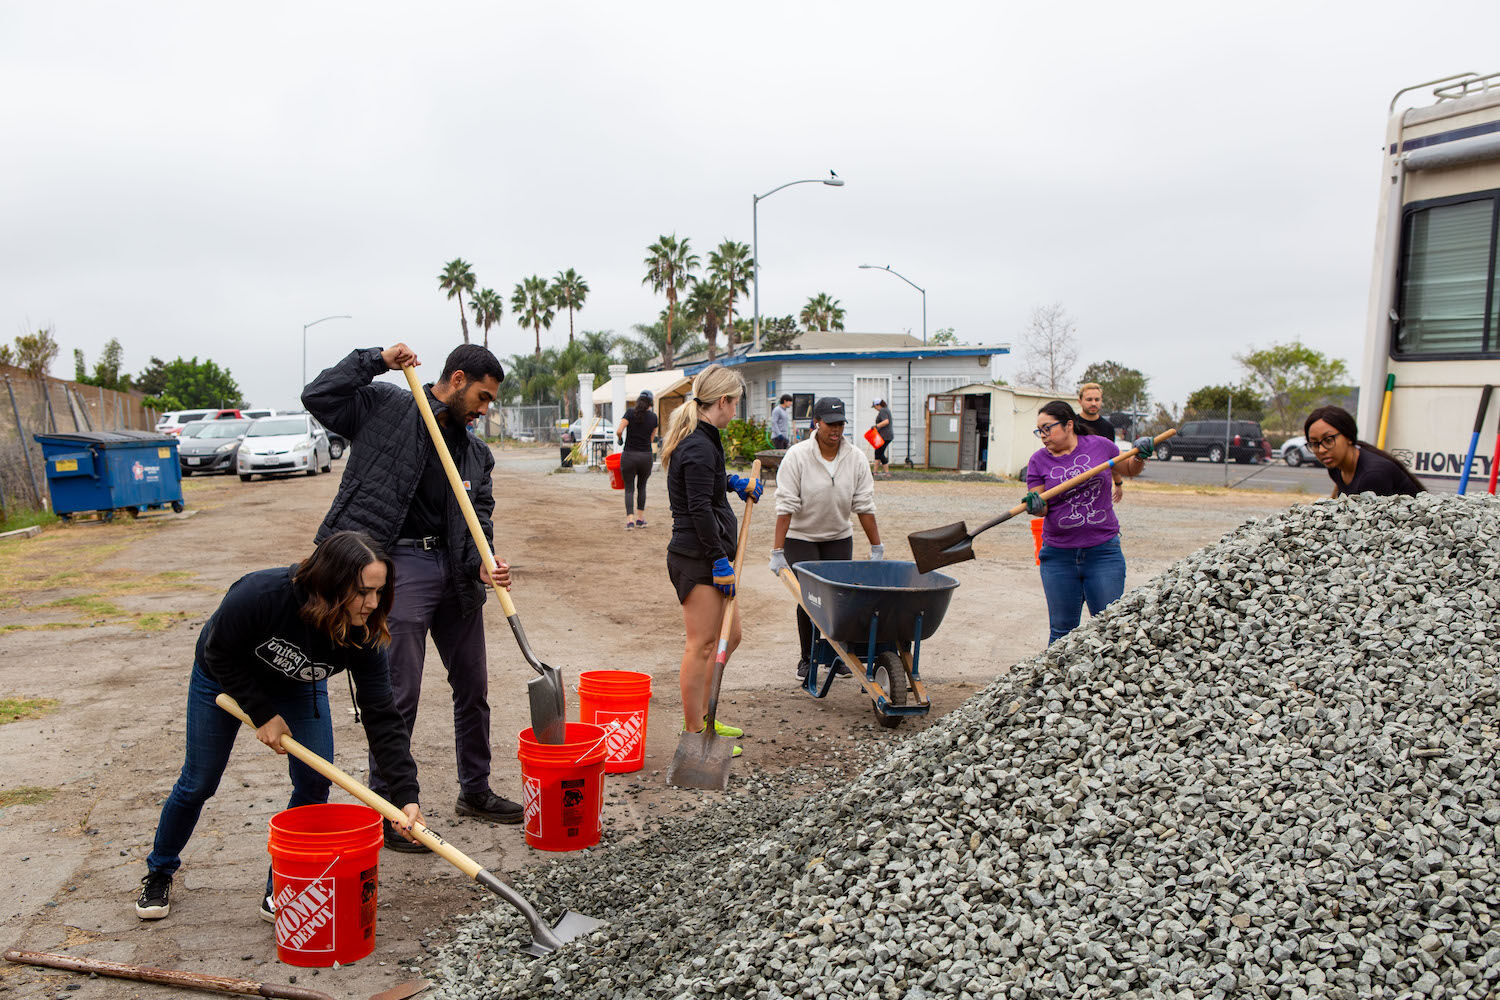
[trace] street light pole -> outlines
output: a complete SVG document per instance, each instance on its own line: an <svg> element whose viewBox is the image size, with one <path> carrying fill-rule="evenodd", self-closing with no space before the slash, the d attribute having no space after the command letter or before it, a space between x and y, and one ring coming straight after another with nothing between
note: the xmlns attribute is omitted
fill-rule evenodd
<svg viewBox="0 0 1500 1000"><path fill-rule="evenodd" d="M877 269L889 272L920 292L922 297L922 341L925 346L927 342L926 290L892 269L889 265L881 266L863 264L857 266L861 269Z"/></svg>
<svg viewBox="0 0 1500 1000"><path fill-rule="evenodd" d="M340 314L340 315L327 316L303 325L302 348L302 384L305 389L307 384L306 373L306 357L307 329L325 321L335 319L352 319L352 316Z"/></svg>
<svg viewBox="0 0 1500 1000"><path fill-rule="evenodd" d="M798 184L811 183L819 183L836 187L843 186L845 182L830 170L830 177L796 180L782 184L761 195L752 195L752 255L754 288L753 301L753 350L758 352L760 347L760 317L758 299L759 288L758 219L758 202L786 187Z"/></svg>

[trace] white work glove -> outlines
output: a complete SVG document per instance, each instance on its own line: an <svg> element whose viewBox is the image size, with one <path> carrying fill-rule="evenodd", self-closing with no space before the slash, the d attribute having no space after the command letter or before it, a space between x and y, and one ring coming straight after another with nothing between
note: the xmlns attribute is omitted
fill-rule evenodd
<svg viewBox="0 0 1500 1000"><path fill-rule="evenodd" d="M869 561L881 561L884 557L884 548L882 544L872 544L870 549Z"/></svg>
<svg viewBox="0 0 1500 1000"><path fill-rule="evenodd" d="M789 569L789 566L784 555L783 549L778 548L772 550L769 564L769 568L773 575L779 576L780 572L785 569Z"/></svg>

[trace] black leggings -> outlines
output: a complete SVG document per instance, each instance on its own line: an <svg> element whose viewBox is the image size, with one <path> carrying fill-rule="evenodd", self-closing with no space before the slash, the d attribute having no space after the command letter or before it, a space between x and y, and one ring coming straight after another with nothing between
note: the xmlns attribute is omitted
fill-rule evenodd
<svg viewBox="0 0 1500 1000"><path fill-rule="evenodd" d="M874 461L880 464L889 464L888 450L890 445L890 440L885 440L881 447L874 450Z"/></svg>
<svg viewBox="0 0 1500 1000"><path fill-rule="evenodd" d="M840 539L818 542L787 538L783 542L783 553L789 566L795 566L798 562L828 560L851 560L853 552L853 535ZM802 662L810 660L812 641L812 622L800 606L796 609Z"/></svg>
<svg viewBox="0 0 1500 1000"><path fill-rule="evenodd" d="M652 470L653 459L650 451L625 450L621 454L620 468L624 484L624 497L627 516L633 515L638 507L643 512L646 504L646 484Z"/></svg>

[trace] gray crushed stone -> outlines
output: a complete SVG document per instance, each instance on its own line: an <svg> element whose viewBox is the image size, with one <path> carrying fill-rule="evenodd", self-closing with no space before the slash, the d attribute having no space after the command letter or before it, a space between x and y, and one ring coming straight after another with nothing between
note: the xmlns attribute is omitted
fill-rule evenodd
<svg viewBox="0 0 1500 1000"><path fill-rule="evenodd" d="M1492 997L1500 980L1500 780L1496 760L1500 691L1500 504L1485 498L1426 497L1321 501L1247 524L1180 562L832 792L802 797L778 782L739 782L692 817L666 818L646 837L530 870L517 883L553 914L565 904L610 921L606 928L540 961L514 952L527 939L521 919L500 903L462 923L431 969L442 997L745 998L1240 997Z"/></svg>

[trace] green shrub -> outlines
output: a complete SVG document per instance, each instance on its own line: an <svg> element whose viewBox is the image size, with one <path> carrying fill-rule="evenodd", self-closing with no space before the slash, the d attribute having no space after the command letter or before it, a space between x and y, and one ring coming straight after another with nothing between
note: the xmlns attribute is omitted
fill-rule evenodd
<svg viewBox="0 0 1500 1000"><path fill-rule="evenodd" d="M759 421L734 419L730 422L722 433L726 462L741 463L748 463L754 460L756 452L771 449L772 445L768 431L765 425Z"/></svg>

